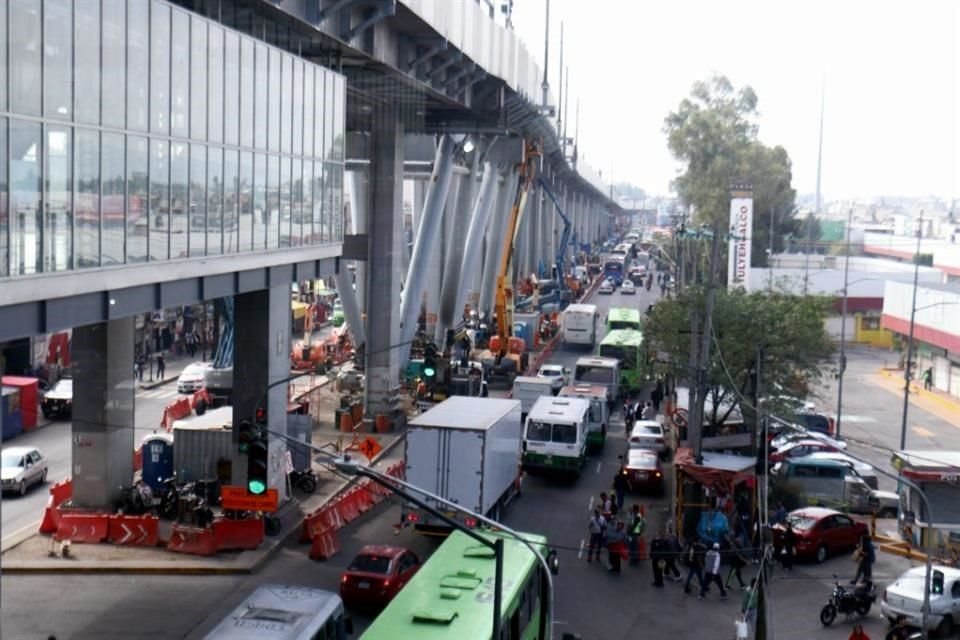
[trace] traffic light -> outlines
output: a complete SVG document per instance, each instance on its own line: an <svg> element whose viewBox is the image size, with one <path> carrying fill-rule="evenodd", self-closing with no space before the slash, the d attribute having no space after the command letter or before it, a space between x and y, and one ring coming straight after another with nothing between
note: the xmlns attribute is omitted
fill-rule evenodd
<svg viewBox="0 0 960 640"><path fill-rule="evenodd" d="M261 495L266 492L268 485L268 447L266 438L259 434L255 434L255 438L250 443L248 451L247 480L247 490L249 494L256 495Z"/></svg>
<svg viewBox="0 0 960 640"><path fill-rule="evenodd" d="M931 594L936 595L942 595L944 592L944 581L945 577L943 572L936 570L932 571L931 586Z"/></svg>
<svg viewBox="0 0 960 640"><path fill-rule="evenodd" d="M428 344L424 350L424 359L422 367L423 378L428 383L433 382L436 378L437 371L436 356L437 355L435 346Z"/></svg>
<svg viewBox="0 0 960 640"><path fill-rule="evenodd" d="M253 426L250 422L245 420L239 423L238 430L238 446L240 454L248 454L249 452L251 442L254 440L254 430Z"/></svg>

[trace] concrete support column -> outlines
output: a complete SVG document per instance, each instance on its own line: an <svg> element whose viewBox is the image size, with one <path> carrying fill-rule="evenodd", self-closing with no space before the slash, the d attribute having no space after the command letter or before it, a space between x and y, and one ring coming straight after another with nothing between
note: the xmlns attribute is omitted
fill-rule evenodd
<svg viewBox="0 0 960 640"><path fill-rule="evenodd" d="M291 317L289 301L289 285L279 285L267 289L257 290L235 296L235 342L243 347L235 350L233 398L233 442L238 445L238 426L241 421L253 421L258 402L262 400L266 414L266 426L272 432L287 434L286 415L289 383L281 382L290 376L289 360ZM286 500L286 478L284 456L287 449L285 441L272 435L268 439L269 470L267 486L278 489L281 503ZM232 458L232 485L246 486L246 457L234 446Z"/></svg>
<svg viewBox="0 0 960 640"><path fill-rule="evenodd" d="M479 167L479 151L473 154L468 175L459 177L453 213L448 219L451 223L451 227L444 259L442 285L439 316L435 334L436 342L443 343L446 330L456 326L463 311L462 306L457 309L458 291L461 286L461 273L467 248L466 244L472 216L477 185L477 171Z"/></svg>
<svg viewBox="0 0 960 640"><path fill-rule="evenodd" d="M366 408L368 415L389 414L394 407L391 399L397 391L400 371L401 351L398 347L400 332L400 285L402 242L404 132L398 113L383 110L375 114L371 142L370 181L368 283L369 299L377 312L367 314L366 385Z"/></svg>
<svg viewBox="0 0 960 640"><path fill-rule="evenodd" d="M73 505L86 508L112 509L123 488L132 485L133 473L135 380L134 375L134 317L125 318L74 328L72 336L71 349L74 384L72 414Z"/></svg>
<svg viewBox="0 0 960 640"><path fill-rule="evenodd" d="M454 302L455 313L461 313L468 300L475 308L478 306L474 297L479 298L476 286L471 284L477 280L477 274L482 273L481 264L484 234L495 203L498 179L496 170L489 161L484 166L483 176L476 199L473 204L467 235L465 240L463 260L460 270L460 282L455 291L456 296Z"/></svg>
<svg viewBox="0 0 960 640"><path fill-rule="evenodd" d="M485 313L488 319L492 317L497 280L507 235L507 228L519 177L515 170L511 167L504 178L504 182L499 190L489 234L488 233L487 253L485 259L479 306L481 312Z"/></svg>
<svg viewBox="0 0 960 640"><path fill-rule="evenodd" d="M367 233L369 196L368 191L368 177L365 171L348 171L345 177L346 183L349 193L353 225L352 233L360 235ZM367 313L367 263L358 259L355 263L355 270L357 301L361 314Z"/></svg>
<svg viewBox="0 0 960 640"><path fill-rule="evenodd" d="M526 229L525 267L523 272L524 278L537 271L538 257L537 252L538 238L540 231L540 226L539 219L541 207L541 193L539 184L535 184L530 188L528 199L525 225Z"/></svg>

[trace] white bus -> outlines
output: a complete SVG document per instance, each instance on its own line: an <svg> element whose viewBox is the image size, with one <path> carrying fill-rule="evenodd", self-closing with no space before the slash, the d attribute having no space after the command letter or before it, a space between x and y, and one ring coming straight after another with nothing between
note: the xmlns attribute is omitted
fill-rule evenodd
<svg viewBox="0 0 960 640"><path fill-rule="evenodd" d="M564 312L562 319L562 339L565 344L584 345L592 348L596 343L599 320L599 315L596 305L590 304L570 304Z"/></svg>
<svg viewBox="0 0 960 640"><path fill-rule="evenodd" d="M574 385L563 386L558 397L569 397L586 399L590 404L589 418L586 437L588 450L595 451L601 451L604 447L607 431L607 426L610 420L610 410L607 401L607 391L605 387L597 385Z"/></svg>
<svg viewBox="0 0 960 640"><path fill-rule="evenodd" d="M619 385L620 376L619 367L619 360L614 358L595 356L587 356L577 359L574 375L574 384L579 385L596 385L603 386L607 391L607 399L610 404L619 398Z"/></svg>
<svg viewBox="0 0 960 640"><path fill-rule="evenodd" d="M587 434L589 419L590 401L580 398L541 397L536 402L527 417L524 431L522 465L524 470L550 470L568 473L579 476L586 461L587 451Z"/></svg>
<svg viewBox="0 0 960 640"><path fill-rule="evenodd" d="M345 640L352 631L352 623L345 617L343 604L339 595L323 590L298 586L264 585L259 587L206 636L207 640Z"/></svg>

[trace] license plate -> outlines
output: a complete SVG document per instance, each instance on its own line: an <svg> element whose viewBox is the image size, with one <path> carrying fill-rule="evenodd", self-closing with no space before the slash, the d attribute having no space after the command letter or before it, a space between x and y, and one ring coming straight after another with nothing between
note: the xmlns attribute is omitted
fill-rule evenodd
<svg viewBox="0 0 960 640"><path fill-rule="evenodd" d="M360 589L369 589L370 587L370 583L365 581L361 581L363 582L358 582L357 587Z"/></svg>
<svg viewBox="0 0 960 640"><path fill-rule="evenodd" d="M639 472L635 473L635 478L639 480L644 480L648 478L648 473L646 472Z"/></svg>

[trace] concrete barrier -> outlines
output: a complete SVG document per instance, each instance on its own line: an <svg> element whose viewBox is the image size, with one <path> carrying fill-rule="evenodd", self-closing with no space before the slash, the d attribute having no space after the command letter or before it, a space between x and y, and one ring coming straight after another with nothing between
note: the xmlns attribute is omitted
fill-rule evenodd
<svg viewBox="0 0 960 640"><path fill-rule="evenodd" d="M144 515L137 516L123 515L114 515L109 518L107 539L110 543L125 546L135 546L152 547L158 545L159 535L159 520L156 516Z"/></svg>
<svg viewBox="0 0 960 640"><path fill-rule="evenodd" d="M74 543L100 543L108 538L110 514L66 511L61 513L59 524L55 537L57 541L68 540Z"/></svg>

